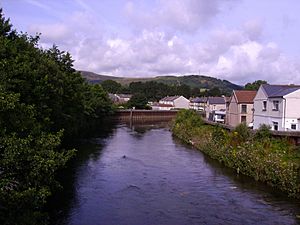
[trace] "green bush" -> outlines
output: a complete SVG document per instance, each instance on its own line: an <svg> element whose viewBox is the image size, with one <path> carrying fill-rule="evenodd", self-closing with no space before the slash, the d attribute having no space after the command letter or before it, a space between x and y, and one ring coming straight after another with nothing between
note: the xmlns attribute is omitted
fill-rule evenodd
<svg viewBox="0 0 300 225"><path fill-rule="evenodd" d="M289 143L286 139L277 139L272 137L268 127L263 126L254 134L249 130L245 124L241 124L235 128L232 132L225 130L219 126L211 126L203 124L203 121L199 122L197 118L195 112L185 110L178 113L172 128L173 134L186 142L190 143L205 153L229 167L236 169L237 172L250 176L257 180L264 182L285 192L291 197L299 198L300 186L300 154L297 148Z"/></svg>

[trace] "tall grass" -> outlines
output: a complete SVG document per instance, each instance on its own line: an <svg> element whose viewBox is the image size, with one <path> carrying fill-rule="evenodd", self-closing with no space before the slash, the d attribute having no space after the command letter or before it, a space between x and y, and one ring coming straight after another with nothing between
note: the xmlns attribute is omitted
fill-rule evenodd
<svg viewBox="0 0 300 225"><path fill-rule="evenodd" d="M245 124L241 124L236 127L234 131L230 132L218 126L213 126L204 124L201 118L196 112L188 110L181 110L178 114L172 127L173 134L184 141L192 144L197 148L213 158L219 161L227 166L235 169L237 173L241 173L252 177L256 180L264 182L281 190L292 197L299 198L300 186L300 152L299 148L291 144L285 139L279 139L272 137L268 127L263 126L255 133L249 131Z"/></svg>

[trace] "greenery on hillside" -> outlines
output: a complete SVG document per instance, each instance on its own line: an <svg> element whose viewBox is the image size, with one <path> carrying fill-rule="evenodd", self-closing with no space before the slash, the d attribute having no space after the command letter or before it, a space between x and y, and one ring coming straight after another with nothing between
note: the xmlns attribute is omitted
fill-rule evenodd
<svg viewBox="0 0 300 225"><path fill-rule="evenodd" d="M257 80L251 83L247 83L245 86L245 89L248 90L258 90L261 85L263 84L267 84L267 81L263 80Z"/></svg>
<svg viewBox="0 0 300 225"><path fill-rule="evenodd" d="M157 101L167 96L181 95L186 97L186 98L202 96L221 96L229 93L223 93L217 88L213 88L208 91L199 92L201 91L197 88L191 88L187 85L183 84L184 85L169 85L152 81L146 82L133 82L128 86L123 86L117 82L112 80L106 80L101 83L101 85L107 92L112 93L121 93L132 94L133 96L137 95L142 96L148 101Z"/></svg>
<svg viewBox="0 0 300 225"><path fill-rule="evenodd" d="M43 207L51 193L60 186L55 179L55 175L74 154L75 150L62 149L61 144L63 139L79 135L81 131L91 127L104 116L112 112L112 107L107 95L100 85L91 85L86 82L79 73L74 70L72 66L73 62L69 53L62 52L56 47L46 50L38 48L39 36L33 37L13 30L9 20L5 19L0 8L0 124L1 128L0 135L0 224L43 224L47 222L46 217L43 213Z"/></svg>
<svg viewBox="0 0 300 225"><path fill-rule="evenodd" d="M131 78L111 77L100 75L93 73L84 71L81 71L81 74L89 81L93 83L100 83L106 80L114 80L124 86L129 86L133 82L144 82L142 83L153 81L171 86L175 86L186 85L190 87L191 89L196 88L199 90L201 89L205 90L209 90L214 88L218 88L222 93L226 93L227 95L231 94L232 90L238 90L243 88L238 85L232 83L226 80L222 80L215 78L207 76L198 75L176 76L161 76L150 78Z"/></svg>
<svg viewBox="0 0 300 225"><path fill-rule="evenodd" d="M285 192L291 197L299 198L300 188L300 159L299 148L291 144L286 139L277 139L272 137L268 127L264 126L259 129L256 133L250 132L245 124L238 125L233 132L229 132L218 126L205 125L200 117L196 112L188 110L183 110L178 113L172 129L174 135L188 143L192 144L200 150L229 167L234 168L239 173L247 175L272 186Z"/></svg>

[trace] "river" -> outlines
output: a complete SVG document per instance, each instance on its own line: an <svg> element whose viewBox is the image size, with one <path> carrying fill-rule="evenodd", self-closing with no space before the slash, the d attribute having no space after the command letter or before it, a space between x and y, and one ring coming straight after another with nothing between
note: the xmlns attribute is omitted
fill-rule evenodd
<svg viewBox="0 0 300 225"><path fill-rule="evenodd" d="M285 197L279 192L263 184L254 181L250 178L239 175L204 155L199 151L175 139L167 127L148 125L129 127L121 124L106 130L96 138L89 139L80 143L78 154L69 167L64 173L62 181L65 190L52 200L50 213L52 224L79 225L149 225L168 224L172 225L201 224L299 224L300 202Z"/></svg>

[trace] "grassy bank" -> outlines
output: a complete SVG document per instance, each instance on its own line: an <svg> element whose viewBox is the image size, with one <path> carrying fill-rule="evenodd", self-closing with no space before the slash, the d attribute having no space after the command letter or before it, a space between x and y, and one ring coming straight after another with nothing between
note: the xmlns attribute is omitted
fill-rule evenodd
<svg viewBox="0 0 300 225"><path fill-rule="evenodd" d="M252 177L256 180L264 182L287 193L291 197L299 198L300 186L300 151L299 147L294 146L284 139L276 139L272 137L267 127L261 127L255 134L249 131L244 123L238 126L233 132L229 132L218 126L205 125L195 111L183 110L178 113L173 125L172 130L173 134L184 141L193 145L198 149L229 167L234 169L238 172Z"/></svg>

